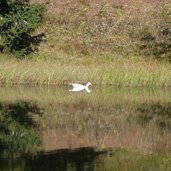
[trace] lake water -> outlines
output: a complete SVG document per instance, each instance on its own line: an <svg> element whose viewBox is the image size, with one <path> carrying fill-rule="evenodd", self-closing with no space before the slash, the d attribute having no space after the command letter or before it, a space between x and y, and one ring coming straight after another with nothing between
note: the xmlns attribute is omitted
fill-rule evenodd
<svg viewBox="0 0 171 171"><path fill-rule="evenodd" d="M80 92L69 92L69 87L48 86L0 86L0 170L5 171L86 171L149 171L171 171L171 89L122 88L110 87L98 87L92 86L92 93L87 93L86 91Z"/></svg>

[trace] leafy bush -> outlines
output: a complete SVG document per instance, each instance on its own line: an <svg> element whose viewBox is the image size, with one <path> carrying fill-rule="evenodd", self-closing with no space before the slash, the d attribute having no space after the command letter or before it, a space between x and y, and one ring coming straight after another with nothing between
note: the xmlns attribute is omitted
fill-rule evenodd
<svg viewBox="0 0 171 171"><path fill-rule="evenodd" d="M32 34L39 25L42 19L43 13L45 12L46 6L43 4L31 4L27 1L11 0L2 0L0 3L0 51L3 53L7 53L9 52L15 54L19 57L22 57L36 50L37 46L43 38L44 34L40 34L35 36L32 36Z"/></svg>

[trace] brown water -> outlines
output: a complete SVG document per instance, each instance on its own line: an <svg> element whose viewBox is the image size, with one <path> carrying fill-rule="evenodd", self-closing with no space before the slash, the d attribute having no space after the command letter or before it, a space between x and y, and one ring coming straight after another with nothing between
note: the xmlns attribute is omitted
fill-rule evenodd
<svg viewBox="0 0 171 171"><path fill-rule="evenodd" d="M92 86L92 93L80 92L69 92L69 87L62 87L52 86L48 87L30 86L1 86L0 91L0 170L6 171L7 170L24 170L47 171L51 170L64 171L111 171L115 170L122 171L130 171L135 170L144 171L149 170L160 171L171 171L171 90L167 89L134 88L98 87Z"/></svg>

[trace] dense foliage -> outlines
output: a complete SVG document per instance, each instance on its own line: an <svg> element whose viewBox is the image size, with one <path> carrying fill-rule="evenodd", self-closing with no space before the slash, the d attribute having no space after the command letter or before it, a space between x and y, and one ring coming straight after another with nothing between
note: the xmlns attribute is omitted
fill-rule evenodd
<svg viewBox="0 0 171 171"><path fill-rule="evenodd" d="M30 53L31 52L35 51L37 46L43 38L44 34L35 35L33 36L32 34L39 25L42 19L43 13L44 13L46 8L44 4L31 4L27 1L13 0L1 0L0 5L0 51L3 53L11 53L15 54L19 57L24 56Z"/></svg>

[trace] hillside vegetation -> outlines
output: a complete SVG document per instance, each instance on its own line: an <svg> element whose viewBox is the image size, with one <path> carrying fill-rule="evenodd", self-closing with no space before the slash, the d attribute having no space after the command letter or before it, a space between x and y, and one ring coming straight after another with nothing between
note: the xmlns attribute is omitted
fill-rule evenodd
<svg viewBox="0 0 171 171"><path fill-rule="evenodd" d="M107 84L127 86L169 86L171 82L170 62L171 58L171 17L170 0L161 1L145 0L132 0L128 1L118 0L106 0L102 1L98 0L91 1L83 0L73 0L59 1L51 0L47 6L47 10L42 19L43 23L34 33L34 35L42 34L46 37L35 52L28 55L22 60L12 59L14 56L6 52L1 59L0 78L0 83L23 83L46 84L67 84L74 81L81 82L91 81L95 84ZM36 0L39 5L48 1L42 0Z"/></svg>
<svg viewBox="0 0 171 171"><path fill-rule="evenodd" d="M119 57L137 56L146 57L154 57L160 59L170 59L171 43L171 8L170 10L171 1L170 0L159 2L161 1L144 1L140 0L136 1L117 1L113 0L107 1L93 1L93 2L85 0L69 0L64 2L58 1L52 1L49 7L49 9L44 19L43 31L47 34L46 50L51 52L52 56L56 56L56 52L62 53L64 55L72 57L79 57L86 56L106 58L110 60Z"/></svg>

